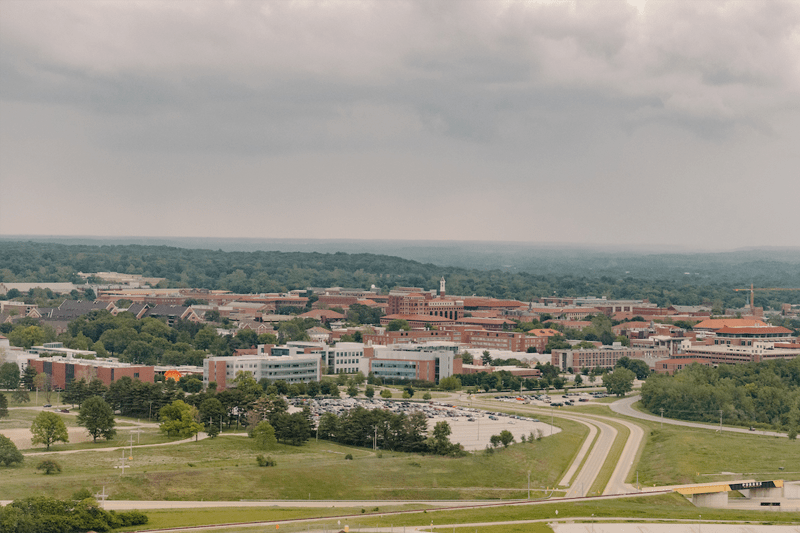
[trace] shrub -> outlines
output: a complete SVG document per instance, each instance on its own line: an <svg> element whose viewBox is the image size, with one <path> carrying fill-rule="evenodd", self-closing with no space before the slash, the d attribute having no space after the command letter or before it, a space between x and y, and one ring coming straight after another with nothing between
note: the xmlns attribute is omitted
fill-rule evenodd
<svg viewBox="0 0 800 533"><path fill-rule="evenodd" d="M61 473L62 469L60 464L53 460L46 459L40 462L37 466L37 470L43 470L46 475Z"/></svg>
<svg viewBox="0 0 800 533"><path fill-rule="evenodd" d="M345 455L345 460L353 460L353 455L349 453Z"/></svg>
<svg viewBox="0 0 800 533"><path fill-rule="evenodd" d="M265 467L276 466L276 462L271 456L265 457L259 454L256 458L256 461L259 467Z"/></svg>
<svg viewBox="0 0 800 533"><path fill-rule="evenodd" d="M15 463L23 463L24 458L15 445L10 439L0 434L0 465L9 466Z"/></svg>
<svg viewBox="0 0 800 533"><path fill-rule="evenodd" d="M87 488L83 488L73 493L71 499L73 500L80 501L84 500L88 498L93 498L92 494Z"/></svg>

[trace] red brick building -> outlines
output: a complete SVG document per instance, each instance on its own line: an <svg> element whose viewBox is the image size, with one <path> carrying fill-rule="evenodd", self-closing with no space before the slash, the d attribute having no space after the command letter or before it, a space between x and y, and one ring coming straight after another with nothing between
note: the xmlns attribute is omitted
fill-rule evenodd
<svg viewBox="0 0 800 533"><path fill-rule="evenodd" d="M88 382L95 378L99 379L107 386L123 377L129 377L144 382L153 383L155 374L154 366L134 365L95 360L70 359L58 357L42 358L29 359L29 365L36 369L39 374L43 372L50 376L52 388L63 390L71 381L84 379Z"/></svg>

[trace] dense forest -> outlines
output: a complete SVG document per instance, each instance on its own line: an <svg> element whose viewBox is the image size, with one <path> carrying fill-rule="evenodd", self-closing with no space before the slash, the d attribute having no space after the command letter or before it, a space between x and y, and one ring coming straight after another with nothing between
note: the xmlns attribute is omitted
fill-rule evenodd
<svg viewBox="0 0 800 533"><path fill-rule="evenodd" d="M336 286L369 288L373 284L384 292L398 286L414 286L430 289L438 288L439 278L446 277L448 294L468 296L473 295L518 299L524 301L543 296L587 296L646 299L661 305L689 305L710 304L720 308L745 306L748 293L732 291L742 287L741 276L687 276L683 279L660 275L657 268L651 276L646 268L639 269L641 276L599 274L589 255L585 260L570 258L568 268L560 268L556 263L542 273L504 270L500 268L486 270L437 265L378 254L256 251L245 252L139 245L95 245L0 241L0 282L83 282L77 272L113 271L167 279L162 284L168 287L194 287L229 290L242 293L281 292L293 289ZM800 265L791 262L767 263L761 266L770 272L770 284L800 288ZM756 292L756 305L776 308L780 302L800 303L800 291ZM658 266L661 256L641 256L638 261ZM759 264L750 264L755 273Z"/></svg>
<svg viewBox="0 0 800 533"><path fill-rule="evenodd" d="M721 415L723 423L729 424L783 429L796 433L800 428L800 357L789 360L778 360L767 362L738 365L720 365L716 369L695 364L677 373L674 377L663 374L650 375L642 388L642 405L651 412L659 415L662 408L665 417L718 423Z"/></svg>

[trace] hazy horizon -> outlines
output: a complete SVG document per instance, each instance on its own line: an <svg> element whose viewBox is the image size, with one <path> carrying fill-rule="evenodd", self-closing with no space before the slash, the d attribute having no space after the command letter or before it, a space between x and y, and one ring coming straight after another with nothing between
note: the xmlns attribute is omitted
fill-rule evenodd
<svg viewBox="0 0 800 533"><path fill-rule="evenodd" d="M800 245L792 246L743 246L735 248L716 248L675 245L662 245L650 243L632 244L622 244L579 242L547 242L500 240L442 239L395 239L343 238L313 238L229 237L185 236L131 235L77 235L31 234L7 235L0 234L0 240L23 241L42 241L68 244L70 241L85 242L161 245L165 242L175 242L175 247L186 248L205 248L209 246L198 246L206 241L210 245L217 242L268 243L303 245L312 246L316 243L330 249L334 243L353 244L411 244L422 247L446 244L473 244L557 250L594 250L606 252L621 252L651 254L719 254L754 251L800 251Z"/></svg>

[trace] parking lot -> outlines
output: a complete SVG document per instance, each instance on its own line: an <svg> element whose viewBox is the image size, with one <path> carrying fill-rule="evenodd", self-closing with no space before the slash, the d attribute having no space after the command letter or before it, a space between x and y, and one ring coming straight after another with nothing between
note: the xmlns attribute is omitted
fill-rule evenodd
<svg viewBox="0 0 800 533"><path fill-rule="evenodd" d="M428 429L432 430L437 422L445 421L450 425L452 432L450 438L451 442L462 444L467 451L481 450L490 445L490 438L504 430L510 431L518 443L524 436L527 440L532 434L543 438L557 433L561 430L537 419L509 415L497 412L491 412L465 407L458 407L440 402L417 402L393 400L350 398L334 399L312 400L308 403L315 418L326 412L340 415L359 406L369 409L384 409L397 413L409 414L415 411L421 411L428 418Z"/></svg>

